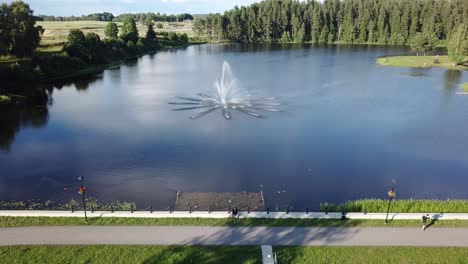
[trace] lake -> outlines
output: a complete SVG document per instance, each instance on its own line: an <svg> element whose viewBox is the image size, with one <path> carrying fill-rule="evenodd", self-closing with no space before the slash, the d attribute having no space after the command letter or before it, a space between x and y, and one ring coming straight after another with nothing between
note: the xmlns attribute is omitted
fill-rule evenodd
<svg viewBox="0 0 468 264"><path fill-rule="evenodd" d="M156 209L163 209L174 203L176 192L252 192L264 190L267 206L283 208L288 205L300 211L305 208L318 209L320 202L338 202L361 198L386 198L392 179L397 181L396 190L398 198L468 199L468 96L457 95L458 85L468 81L468 73L456 70L395 68L375 65L375 59L381 56L410 54L405 48L377 46L346 46L312 47L306 45L270 46L202 45L145 56L116 68L106 70L97 76L80 79L53 89L48 113L38 116L29 111L16 115L9 113L0 133L0 200L52 199L61 200L78 199L76 177L84 175L89 195L105 201L119 200L136 202L139 209L152 205ZM177 96L193 97L198 93L213 89L214 82L221 78L223 61L228 62L243 88L261 97L274 97L283 104L280 112L262 112L266 117L258 119L235 110L227 121L218 110L197 119L189 119L200 110L173 111L174 106L168 104Z"/></svg>

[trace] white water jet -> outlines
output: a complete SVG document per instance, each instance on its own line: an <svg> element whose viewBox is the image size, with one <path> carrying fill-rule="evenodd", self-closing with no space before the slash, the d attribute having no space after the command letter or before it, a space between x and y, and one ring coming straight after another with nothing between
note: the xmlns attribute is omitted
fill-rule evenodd
<svg viewBox="0 0 468 264"><path fill-rule="evenodd" d="M273 112L277 112L281 111L272 107L282 105L274 100L276 98L264 98L256 99L241 87L238 80L233 75L230 66L227 62L223 62L221 79L215 82L214 88L206 93L201 93L197 94L197 97L175 97L178 99L183 101L168 103L174 105L191 105L190 107L178 108L173 110L176 111L190 110L206 108L208 109L191 116L192 120L193 119L203 116L216 110L221 108L223 116L227 119L231 119L231 109L236 110L261 119L262 115L252 110L257 110Z"/></svg>

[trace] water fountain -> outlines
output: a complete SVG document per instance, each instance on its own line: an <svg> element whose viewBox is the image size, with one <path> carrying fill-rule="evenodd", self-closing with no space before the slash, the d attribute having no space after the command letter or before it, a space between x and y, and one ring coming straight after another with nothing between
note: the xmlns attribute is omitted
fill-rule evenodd
<svg viewBox="0 0 468 264"><path fill-rule="evenodd" d="M231 110L235 110L251 116L259 118L264 117L256 111L280 112L281 110L274 108L281 105L274 97L266 98L256 98L246 90L242 88L238 80L234 78L230 67L228 63L224 61L223 65L221 79L215 82L213 89L205 93L198 93L196 97L175 97L180 101L168 103L172 105L185 105L186 107L172 109L175 111L180 111L202 109L206 109L201 112L197 113L190 118L194 119L203 116L219 109L222 111L224 118L231 119Z"/></svg>

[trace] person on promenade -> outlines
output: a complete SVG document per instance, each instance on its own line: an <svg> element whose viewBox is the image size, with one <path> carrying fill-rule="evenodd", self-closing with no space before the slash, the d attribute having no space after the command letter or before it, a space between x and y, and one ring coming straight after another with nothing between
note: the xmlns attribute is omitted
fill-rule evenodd
<svg viewBox="0 0 468 264"><path fill-rule="evenodd" d="M425 214L427 215L423 215L422 218L422 224L423 222L422 230L425 231L427 227L427 220L430 219L429 214Z"/></svg>

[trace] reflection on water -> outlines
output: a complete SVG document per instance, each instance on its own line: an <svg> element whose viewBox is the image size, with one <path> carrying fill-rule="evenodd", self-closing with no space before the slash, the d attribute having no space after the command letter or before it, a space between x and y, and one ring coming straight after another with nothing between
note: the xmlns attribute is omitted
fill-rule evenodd
<svg viewBox="0 0 468 264"><path fill-rule="evenodd" d="M54 89L59 89L73 85L78 92L86 91L91 83L103 77L99 75L88 75L75 80L68 80L56 82L53 84L42 84L33 88L34 92L32 96L26 98L18 95L15 100L9 104L0 104L0 150L9 151L16 135L22 128L41 128L46 125L49 117L49 107L53 105L53 96Z"/></svg>
<svg viewBox="0 0 468 264"><path fill-rule="evenodd" d="M297 209L316 208L321 201L338 202L354 198L385 197L392 179L398 180L397 192L400 198L468 198L466 190L468 163L468 134L462 132L468 130L468 97L452 96L455 83L468 82L467 73L460 71L449 71L440 68L414 69L375 66L375 58L408 53L402 48L354 46L312 47L308 45L243 46L239 45L203 45L170 52L162 52L139 59L91 78L82 78L74 82L45 86L47 109L25 106L2 110L0 137L4 151L0 151L0 199L76 199L76 192L63 192L77 186L77 176L86 176L89 194L101 200L135 201L140 208L152 205L156 209L166 208L174 201L177 191L196 192L247 192L265 191L266 206L284 208L287 204ZM168 104L175 96L190 97L213 86L224 61L229 61L245 88L257 94L280 98L287 106L286 111L264 119L255 119L245 115L237 115L227 122L222 115L208 115L195 121L188 119L187 115L172 111Z"/></svg>
<svg viewBox="0 0 468 264"><path fill-rule="evenodd" d="M462 72L459 70L453 69L449 69L445 71L444 76L444 88L447 90L452 90L458 87L459 82L460 84L460 78L461 80Z"/></svg>
<svg viewBox="0 0 468 264"><path fill-rule="evenodd" d="M20 131L21 128L25 128L30 127L35 128L39 128L43 127L47 123L48 117L48 111L47 106L34 106L23 104L18 105L0 105L0 150L9 151L10 149L16 134Z"/></svg>

